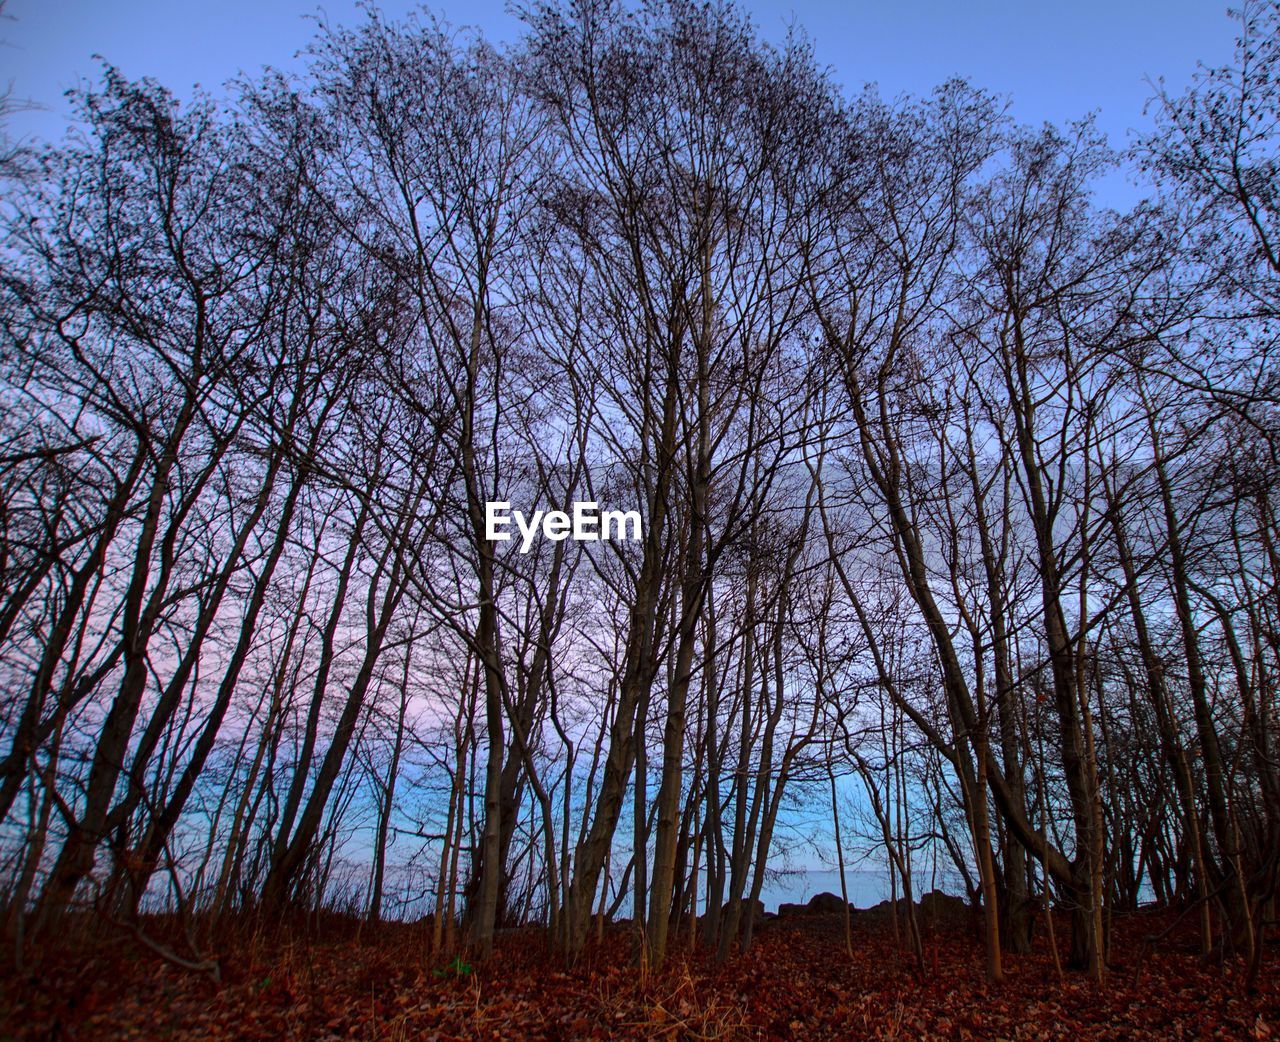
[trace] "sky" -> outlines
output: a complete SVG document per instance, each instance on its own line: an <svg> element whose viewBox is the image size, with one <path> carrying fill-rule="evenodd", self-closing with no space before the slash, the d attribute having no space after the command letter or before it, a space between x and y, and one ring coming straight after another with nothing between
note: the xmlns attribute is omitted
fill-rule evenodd
<svg viewBox="0 0 1280 1042"><path fill-rule="evenodd" d="M1175 92L1186 86L1198 60L1215 66L1231 60L1235 27L1219 0L845 0L743 0L766 39L780 40L792 23L808 31L817 58L850 93L873 81L884 95L918 94L957 74L1010 98L1012 115L1024 122L1067 121L1094 111L1113 145L1124 146L1129 130L1146 126L1142 109L1161 76ZM130 77L151 76L184 98L196 82L212 91L242 72L252 74L267 66L300 70L297 53L314 36L315 0L9 0L0 33L0 86L11 81L13 93L36 107L13 118L9 132L28 141L61 138L70 114L63 92L83 79L98 76L98 53ZM451 24L476 26L495 42L511 42L519 36L520 20L506 10L505 0L434 0L429 6ZM839 889L832 873L815 872L769 885L766 901L805 900L817 889ZM886 876L866 865L849 871L852 898L864 906L885 896ZM361 17L355 0L327 0L324 10L331 23L352 23ZM1112 180L1104 189L1107 203L1119 205L1138 192ZM391 17L408 11L409 0L383 0L381 7Z"/></svg>
<svg viewBox="0 0 1280 1042"><path fill-rule="evenodd" d="M1220 0L1052 0L744 0L765 38L779 40L793 22L808 31L818 57L851 92L874 80L883 94L922 93L955 74L1010 97L1014 116L1025 122L1064 121L1098 110L1099 124L1115 145L1124 145L1129 129L1144 126L1142 107L1153 91L1148 81L1163 76L1172 88L1185 86L1198 60L1219 65L1231 59L1234 25ZM212 90L242 71L252 73L266 66L300 68L297 53L313 36L312 18L322 9L312 0L7 0L5 24L0 24L0 84L11 80L15 95L41 107L15 117L10 131L28 138L60 138L69 117L63 92L99 69L93 55L101 54L130 77L152 76L183 97L196 82ZM433 0L428 6L455 26L477 26L492 40L511 41L520 34L520 22L503 0ZM356 0L326 0L322 10L336 24L360 19ZM382 0L382 9L393 16L416 6L407 0Z"/></svg>

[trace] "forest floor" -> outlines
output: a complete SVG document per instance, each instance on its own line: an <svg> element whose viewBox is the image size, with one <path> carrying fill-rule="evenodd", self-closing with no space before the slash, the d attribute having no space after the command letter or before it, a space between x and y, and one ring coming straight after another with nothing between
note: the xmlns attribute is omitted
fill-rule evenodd
<svg viewBox="0 0 1280 1042"><path fill-rule="evenodd" d="M687 950L686 938L662 972L640 973L626 928L614 928L571 969L531 930L501 936L493 961L482 966L428 957L428 932L419 924L356 929L349 923L327 921L320 930L227 935L214 947L220 979L167 962L127 933L79 942L72 933L30 955L24 971L0 968L0 1039L379 1040L398 1042L463 1039L841 1039L1280 1039L1280 946L1270 946L1253 994L1244 994L1244 966L1237 960L1200 959L1193 927L1179 927L1157 943L1148 942L1173 920L1142 914L1114 922L1110 976L1103 988L1070 971L1059 983L1042 931L1030 956L1006 956L1007 982L996 987L985 984L981 944L973 924L962 920L927 927L924 977L899 952L885 917L854 916L854 958L846 955L841 917L780 919L762 924L751 952L717 968L709 952Z"/></svg>

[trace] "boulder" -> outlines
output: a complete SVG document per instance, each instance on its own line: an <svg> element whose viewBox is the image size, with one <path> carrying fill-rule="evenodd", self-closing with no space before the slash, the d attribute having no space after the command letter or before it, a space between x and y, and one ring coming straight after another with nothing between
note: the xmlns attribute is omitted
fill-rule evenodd
<svg viewBox="0 0 1280 1042"><path fill-rule="evenodd" d="M921 912L934 919L950 919L959 918L967 915L969 908L967 902L962 898L936 890L922 896L919 903Z"/></svg>
<svg viewBox="0 0 1280 1042"><path fill-rule="evenodd" d="M756 900L754 910L754 921L758 924L764 921L766 917L766 912L765 907L762 901ZM745 899L742 903L742 917L745 918L749 911L748 906L749 902ZM722 910L722 921L727 917L729 910L729 903L726 902Z"/></svg>
<svg viewBox="0 0 1280 1042"><path fill-rule="evenodd" d="M808 914L815 915L822 915L843 914L846 907L844 900L835 894L825 892L814 895L806 906Z"/></svg>

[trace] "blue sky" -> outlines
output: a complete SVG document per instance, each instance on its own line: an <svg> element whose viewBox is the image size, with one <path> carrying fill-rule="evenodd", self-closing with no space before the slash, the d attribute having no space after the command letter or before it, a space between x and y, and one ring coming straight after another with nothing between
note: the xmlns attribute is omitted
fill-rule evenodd
<svg viewBox="0 0 1280 1042"><path fill-rule="evenodd" d="M1219 0L973 0L876 0L747 0L764 36L779 39L793 20L810 33L817 55L850 90L874 80L885 95L925 91L954 73L1012 97L1014 114L1023 121L1067 120L1095 109L1114 144L1123 144L1128 129L1143 125L1142 108L1151 91L1144 78L1164 76L1175 87L1186 82L1198 59L1217 65L1230 59L1234 27ZM16 118L12 130L27 136L58 137L66 122L66 107L61 93L80 77L96 75L95 52L103 55L130 76L151 75L184 96L195 81L213 89L242 70L252 72L266 65L295 66L295 52L309 41L313 28L305 19L320 9L313 0L97 0L8 0L10 21L1 26L0 81L11 80L16 93L44 107ZM518 19L506 11L505 0L442 0L428 5L455 25L478 25L493 39L510 40L520 32ZM360 16L354 0L328 0L322 7L334 22L351 22ZM414 6L404 0L388 0L380 6L393 15Z"/></svg>
<svg viewBox="0 0 1280 1042"><path fill-rule="evenodd" d="M850 92L874 80L884 94L921 93L954 74L1011 97L1013 115L1025 122L1065 121L1097 109L1099 124L1117 146L1125 143L1128 130L1144 126L1143 105L1153 92L1148 80L1163 76L1174 90L1186 84L1198 60L1220 65L1231 59L1234 27L1218 0L1026 0L832 2L828 0L745 0L764 36L779 40L793 21L808 31L819 59ZM83 77L97 77L96 52L133 77L151 75L184 97L197 82L212 90L242 71L252 73L267 65L297 69L296 53L315 32L305 17L318 11L313 0L201 0L8 0L10 21L0 26L0 84L11 79L15 94L41 106L14 119L11 130L28 138L59 138L66 126L68 108L61 94ZM494 40L513 40L521 25L500 0L440 0L430 6L455 25L476 25ZM804 900L816 889L838 889L832 873L793 877L770 886L765 896L770 908L779 900ZM850 868L851 895L858 904L871 904L885 895L885 875L871 861ZM324 7L331 21L348 24L361 17L354 0L329 0ZM1129 193L1114 181L1105 187L1107 202L1123 203ZM393 16L409 10L407 0L384 0L383 9Z"/></svg>

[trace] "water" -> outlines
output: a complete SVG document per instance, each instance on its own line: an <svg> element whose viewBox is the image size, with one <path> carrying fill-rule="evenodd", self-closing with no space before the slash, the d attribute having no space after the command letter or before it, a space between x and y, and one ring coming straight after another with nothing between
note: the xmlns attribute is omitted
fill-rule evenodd
<svg viewBox="0 0 1280 1042"><path fill-rule="evenodd" d="M775 879L767 879L762 887L761 898L767 911L774 912L781 903L805 903L816 894L826 892L840 895L839 871L835 869L823 867L794 869ZM857 908L869 908L891 897L888 869L861 868L845 868L845 879L849 901ZM931 871L916 874L913 881L914 895L918 899L919 895L936 888L957 895L964 895L963 884L957 879L953 879L954 871L944 871L940 865L936 878Z"/></svg>

